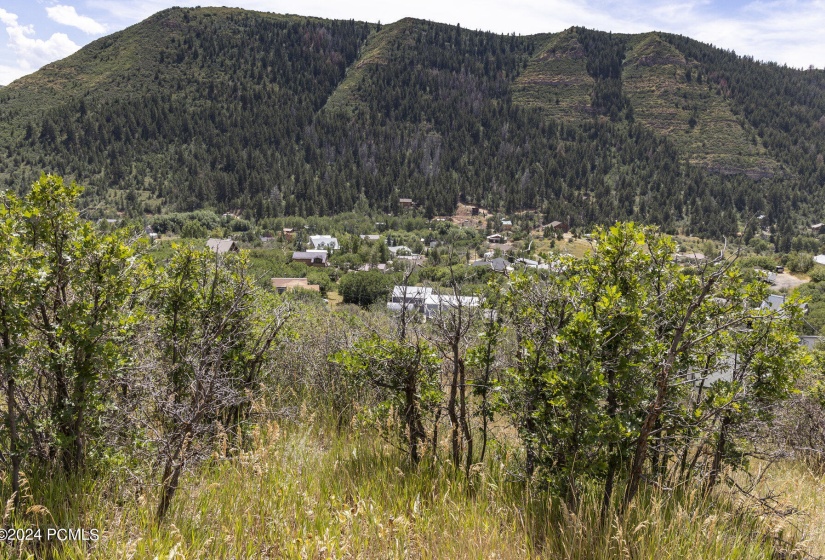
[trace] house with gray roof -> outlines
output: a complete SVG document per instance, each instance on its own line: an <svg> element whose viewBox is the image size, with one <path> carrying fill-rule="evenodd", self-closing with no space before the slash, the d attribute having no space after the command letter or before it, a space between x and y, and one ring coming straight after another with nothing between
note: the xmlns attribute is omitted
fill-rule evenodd
<svg viewBox="0 0 825 560"><path fill-rule="evenodd" d="M307 251L296 251L292 253L292 262L300 262L309 266L320 267L324 267L328 266L327 262L328 256L328 252L325 250L311 250Z"/></svg>
<svg viewBox="0 0 825 560"><path fill-rule="evenodd" d="M506 273L507 271L512 269L506 259L500 257L487 260L483 259L474 261L470 266L477 267L487 267L496 272Z"/></svg>
<svg viewBox="0 0 825 560"><path fill-rule="evenodd" d="M209 249L218 254L222 254L230 252L238 252L239 249L235 241L230 238L224 239L211 238L207 240L206 245Z"/></svg>

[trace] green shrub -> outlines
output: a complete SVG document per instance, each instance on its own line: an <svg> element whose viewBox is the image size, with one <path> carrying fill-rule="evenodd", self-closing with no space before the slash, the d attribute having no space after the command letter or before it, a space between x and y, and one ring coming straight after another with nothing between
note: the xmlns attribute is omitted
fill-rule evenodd
<svg viewBox="0 0 825 560"><path fill-rule="evenodd" d="M348 303L357 304L366 307L386 298L392 289L393 281L392 277L379 271L371 271L367 272L359 272L349 273L340 278L338 291L343 298L344 303Z"/></svg>

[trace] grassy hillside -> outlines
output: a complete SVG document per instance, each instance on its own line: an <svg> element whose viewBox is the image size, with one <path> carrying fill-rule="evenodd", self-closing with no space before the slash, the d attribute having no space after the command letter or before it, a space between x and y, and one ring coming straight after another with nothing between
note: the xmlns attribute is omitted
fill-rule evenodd
<svg viewBox="0 0 825 560"><path fill-rule="evenodd" d="M670 138L682 153L686 154L690 162L721 173L744 173L751 177L758 178L772 175L778 165L767 153L750 124L733 114L731 104L703 77L700 65L689 61L674 47L660 38L658 34L653 33L638 39L627 54L623 68L624 88L633 105L635 118L646 127Z"/></svg>
<svg viewBox="0 0 825 560"><path fill-rule="evenodd" d="M595 82L586 69L586 55L573 29L552 36L537 49L524 70L515 81L512 88L514 102L527 107L538 107L547 118L555 118L574 121L592 116L591 97Z"/></svg>

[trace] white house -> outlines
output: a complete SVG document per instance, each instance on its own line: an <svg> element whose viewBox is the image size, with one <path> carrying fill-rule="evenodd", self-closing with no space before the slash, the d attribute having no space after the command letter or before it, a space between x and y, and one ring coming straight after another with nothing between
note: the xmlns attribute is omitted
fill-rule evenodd
<svg viewBox="0 0 825 560"><path fill-rule="evenodd" d="M435 294L432 293L425 298L424 309L425 316L429 319L444 311L454 309L476 307L480 304L479 298L474 296L462 296Z"/></svg>
<svg viewBox="0 0 825 560"><path fill-rule="evenodd" d="M413 255L412 250L408 247L404 245L399 246L392 246L388 247L389 252L394 256L403 255Z"/></svg>
<svg viewBox="0 0 825 560"><path fill-rule="evenodd" d="M310 241L314 249L319 250L339 250L339 244L337 238L327 235L316 235L314 236L310 236Z"/></svg>

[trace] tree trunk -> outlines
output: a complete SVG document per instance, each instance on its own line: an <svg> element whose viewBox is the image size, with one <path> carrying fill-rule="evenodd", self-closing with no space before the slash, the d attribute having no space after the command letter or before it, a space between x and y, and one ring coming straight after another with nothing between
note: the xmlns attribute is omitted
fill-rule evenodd
<svg viewBox="0 0 825 560"><path fill-rule="evenodd" d="M616 473L618 469L619 458L614 448L612 449L609 461L603 497L600 517L602 524L608 519L614 486Z"/></svg>
<svg viewBox="0 0 825 560"><path fill-rule="evenodd" d="M407 424L409 441L409 454L412 465L417 465L420 460L419 447L420 431L420 421L416 404L416 380L415 371L407 372L407 378L405 386L405 420Z"/></svg>
<svg viewBox="0 0 825 560"><path fill-rule="evenodd" d="M602 523L607 519L615 483L615 477L618 466L619 459L615 442L608 445L609 458L603 497L602 501L601 518ZM609 368L607 374L607 384L608 388L607 397L607 410L609 418L614 422L618 408L618 401L615 386L615 369Z"/></svg>
<svg viewBox="0 0 825 560"><path fill-rule="evenodd" d="M455 468L460 468L460 463L461 459L460 454L460 421L457 411L457 396L459 377L459 373L458 352L457 345L453 345L453 355L452 359L453 365L452 376L450 382L450 390L447 405L447 410L451 425L451 441L452 461Z"/></svg>
<svg viewBox="0 0 825 560"><path fill-rule="evenodd" d="M622 504L622 510L626 508L635 496L638 489L641 478L643 466L647 456L650 435L660 417L665 402L671 371L676 358L683 348L683 337L692 316L708 295L718 277L716 272L704 285L700 294L689 305L681 322L674 332L665 362L659 370L656 381L656 396L648 408L647 414L641 427Z"/></svg>
<svg viewBox="0 0 825 560"><path fill-rule="evenodd" d="M720 428L719 436L710 473L707 482L705 492L708 494L717 483L723 457L726 450L728 428L731 422L730 416L726 414L722 420Z"/></svg>
<svg viewBox="0 0 825 560"><path fill-rule="evenodd" d="M161 496L157 512L157 523L160 525L169 509L170 505L178 487L179 478L183 467L183 460L175 465L167 464L164 470L165 477L162 484Z"/></svg>
<svg viewBox="0 0 825 560"><path fill-rule="evenodd" d="M466 384L465 365L463 360L459 359L459 392L460 420L463 433L467 446L465 468L465 475L469 477L469 472L473 462L473 439L470 427L466 402Z"/></svg>
<svg viewBox="0 0 825 560"><path fill-rule="evenodd" d="M188 429L183 435L178 446L173 454L167 461L164 470L161 487L161 495L156 515L158 525L160 525L169 509L170 505L178 487L179 479L185 463L184 456L189 442L190 432Z"/></svg>
<svg viewBox="0 0 825 560"><path fill-rule="evenodd" d="M11 487L13 495L13 505L16 511L20 503L19 486L20 460L20 453L19 436L17 428L17 421L15 409L15 396L16 386L14 374L11 366L6 364L7 390L7 424L9 431L10 448L11 470ZM10 341L7 333L4 333L4 344L5 348L9 348Z"/></svg>

